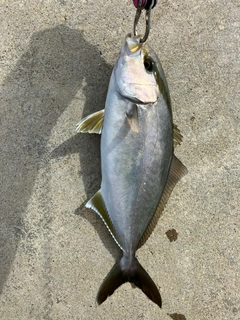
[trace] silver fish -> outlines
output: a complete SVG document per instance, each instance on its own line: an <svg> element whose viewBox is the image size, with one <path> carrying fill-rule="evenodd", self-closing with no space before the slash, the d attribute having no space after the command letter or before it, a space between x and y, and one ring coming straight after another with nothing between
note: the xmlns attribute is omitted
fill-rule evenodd
<svg viewBox="0 0 240 320"><path fill-rule="evenodd" d="M180 178L187 173L187 169L174 154L174 146L181 143L182 136L177 127L173 125L171 105L168 87L162 67L157 57L151 48L145 43L141 43L139 35L132 37L129 33L124 40L119 57L114 67L111 77L104 110L99 111L82 119L77 125L77 132L101 133L101 166L102 176L101 189L87 202L86 207L94 210L102 219L116 242L123 252L123 257L113 267L103 282L97 295L97 301L100 305L121 285L126 282L130 282L139 288L155 303L161 308L162 302L160 293L152 279L140 264L135 256L137 249L143 245L152 232L173 188Z"/></svg>

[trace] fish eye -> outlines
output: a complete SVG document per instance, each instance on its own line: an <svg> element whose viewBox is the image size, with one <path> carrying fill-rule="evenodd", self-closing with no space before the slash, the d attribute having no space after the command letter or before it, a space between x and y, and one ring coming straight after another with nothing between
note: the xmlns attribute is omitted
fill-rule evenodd
<svg viewBox="0 0 240 320"><path fill-rule="evenodd" d="M145 68L148 72L152 72L153 70L153 63L152 59L148 58L147 57L144 61L144 66Z"/></svg>

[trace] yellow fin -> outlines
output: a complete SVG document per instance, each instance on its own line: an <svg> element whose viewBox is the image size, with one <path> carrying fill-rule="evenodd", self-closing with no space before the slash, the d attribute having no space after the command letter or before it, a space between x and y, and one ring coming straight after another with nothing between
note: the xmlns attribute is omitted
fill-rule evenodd
<svg viewBox="0 0 240 320"><path fill-rule="evenodd" d="M118 236L117 235L114 227L106 209L104 201L101 194L101 190L100 190L87 202L86 207L91 209L97 213L101 218L112 236L115 241L122 250L123 250L118 240Z"/></svg>
<svg viewBox="0 0 240 320"><path fill-rule="evenodd" d="M132 130L132 131L137 132L139 131L138 113L137 109L137 105L133 104L133 106L132 104L130 110L126 112L126 116L129 124Z"/></svg>
<svg viewBox="0 0 240 320"><path fill-rule="evenodd" d="M178 125L173 124L173 132L174 148L175 148L179 145L180 145L182 141L182 137L183 137L180 131L177 126Z"/></svg>
<svg viewBox="0 0 240 320"><path fill-rule="evenodd" d="M161 214L162 213L174 187L177 183L183 176L187 174L188 170L175 155L173 155L171 166L167 180L164 190L157 208L155 213L152 219L144 233L138 244L138 248L140 248L147 240L151 234L155 227Z"/></svg>
<svg viewBox="0 0 240 320"><path fill-rule="evenodd" d="M104 113L104 109L101 110L87 116L80 121L76 126L76 130L77 132L88 133L94 133L101 134L103 125Z"/></svg>

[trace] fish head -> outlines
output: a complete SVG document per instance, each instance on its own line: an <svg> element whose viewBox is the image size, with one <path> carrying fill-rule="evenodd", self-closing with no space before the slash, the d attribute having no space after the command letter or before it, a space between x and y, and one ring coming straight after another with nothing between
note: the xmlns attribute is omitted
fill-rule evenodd
<svg viewBox="0 0 240 320"><path fill-rule="evenodd" d="M121 96L135 103L144 104L152 104L156 102L160 94L160 90L158 82L158 61L155 61L155 55L151 52L152 50L148 47L146 43L140 43L140 36L132 36L128 34L125 39L122 46L119 58L114 69L116 85L118 91Z"/></svg>

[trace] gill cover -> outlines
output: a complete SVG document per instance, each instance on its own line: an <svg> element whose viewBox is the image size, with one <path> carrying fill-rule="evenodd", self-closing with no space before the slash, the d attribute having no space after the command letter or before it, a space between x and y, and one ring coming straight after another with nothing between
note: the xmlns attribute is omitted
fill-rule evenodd
<svg viewBox="0 0 240 320"><path fill-rule="evenodd" d="M147 56L147 48L145 43L140 43L140 36L131 37L131 35L127 35L121 49L120 57L119 58L114 71L115 75L115 79L117 86L118 91L121 96L133 102L140 104L152 104L156 102L160 94L159 89L156 78L156 73L154 61Z"/></svg>

